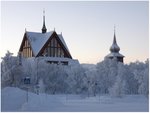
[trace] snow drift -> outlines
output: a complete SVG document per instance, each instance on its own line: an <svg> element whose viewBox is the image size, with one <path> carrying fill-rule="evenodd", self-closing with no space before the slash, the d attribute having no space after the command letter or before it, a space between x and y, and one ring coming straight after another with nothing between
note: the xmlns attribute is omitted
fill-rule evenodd
<svg viewBox="0 0 150 113"><path fill-rule="evenodd" d="M37 95L29 92L28 102L27 103L26 97L27 92L17 88L9 87L5 87L7 88L2 89L2 98L1 102L2 106L2 111L4 112L9 111L30 111L28 112L35 111L39 111L58 112L90 112L106 112L104 111L111 112L122 112L120 111L126 112L130 111L131 112L148 112L148 100L145 96L139 95L130 95L126 96L123 98L111 98L110 96L106 95L98 95L95 97L87 97L83 95L51 95L41 94Z"/></svg>

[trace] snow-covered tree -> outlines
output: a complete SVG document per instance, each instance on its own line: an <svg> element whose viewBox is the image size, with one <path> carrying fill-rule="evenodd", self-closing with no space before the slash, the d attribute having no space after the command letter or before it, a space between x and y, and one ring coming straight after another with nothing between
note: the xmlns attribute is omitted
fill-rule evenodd
<svg viewBox="0 0 150 113"><path fill-rule="evenodd" d="M32 85L36 84L37 80L37 71L38 71L36 62L34 58L30 58L28 59L22 59L22 66L21 66L23 70L22 77L21 75L22 79L22 80L26 77L30 77L31 81L31 84L34 84Z"/></svg>
<svg viewBox="0 0 150 113"><path fill-rule="evenodd" d="M14 75L15 77L14 70L17 65L16 61L17 59L18 58L11 56L14 54L8 51L7 52L3 58L2 56L1 70L1 77L2 87L9 85L12 85L14 81Z"/></svg>
<svg viewBox="0 0 150 113"><path fill-rule="evenodd" d="M43 79L40 79L38 84L39 88L39 93L45 93L45 84L43 83Z"/></svg>
<svg viewBox="0 0 150 113"><path fill-rule="evenodd" d="M100 93L105 93L103 94L109 93L109 88L113 86L115 82L117 74L117 70L118 66L117 68L117 63L116 59L111 59L113 60L107 59L105 59L105 60L97 64L97 79Z"/></svg>
<svg viewBox="0 0 150 113"><path fill-rule="evenodd" d="M86 78L85 80L86 76L85 71L80 65L76 66L71 66L70 69L68 69L67 73L68 71L68 82L69 88L72 93L74 93L78 94L84 92L83 90L86 90L85 82Z"/></svg>
<svg viewBox="0 0 150 113"><path fill-rule="evenodd" d="M96 75L96 71L94 70L87 70L86 73L87 78L86 81L87 90L88 92L87 91L88 97L90 95L94 95L95 96L96 95L96 91L95 84L97 80L96 78L97 76Z"/></svg>
<svg viewBox="0 0 150 113"><path fill-rule="evenodd" d="M41 79L42 77L46 86L46 92L54 94L59 93L64 93L68 86L66 81L68 76L66 72L64 70L63 66L59 65L51 64L47 64L47 66L45 68L45 73L41 73L42 75L40 77ZM40 72L39 73L40 75Z"/></svg>
<svg viewBox="0 0 150 113"><path fill-rule="evenodd" d="M125 67L122 63L118 63L118 70L116 80L114 84L109 90L110 95L113 96L118 97L122 97L126 92L126 82L125 77L127 73L127 71Z"/></svg>
<svg viewBox="0 0 150 113"><path fill-rule="evenodd" d="M31 81L31 91L35 91L37 85L43 86L42 87L41 92L44 92L52 94L62 93L65 94L69 93L76 94L81 94L91 96L95 96L98 94L111 94L109 95L120 97L125 94L140 94L147 95L148 97L149 91L149 59L145 62L139 62L139 61L128 64L124 64L117 62L116 58L112 59L105 59L104 61L97 63L96 68L88 69L90 68L84 68L80 65L72 65L66 66L59 64L60 65L54 64L50 64L46 62L45 63L44 57L28 58L22 58L21 61L22 65L18 65L17 57L12 56L12 55L13 54L8 51L3 59L1 65L1 76L2 87L6 86L10 85L8 86L22 87L23 83L23 79L26 77L30 77Z"/></svg>
<svg viewBox="0 0 150 113"><path fill-rule="evenodd" d="M130 68L134 76L135 80L136 80L138 85L136 86L138 86L137 89L138 93L141 94L148 95L149 93L149 85L148 87L149 81L148 82L149 78L148 80L149 76L149 60L148 59L144 62L146 63L137 61L135 63L131 63L129 64L129 68Z"/></svg>

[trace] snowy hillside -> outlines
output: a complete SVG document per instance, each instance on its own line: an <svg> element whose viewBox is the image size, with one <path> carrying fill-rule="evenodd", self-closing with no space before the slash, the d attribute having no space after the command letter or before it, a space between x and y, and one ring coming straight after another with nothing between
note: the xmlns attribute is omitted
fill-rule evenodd
<svg viewBox="0 0 150 113"><path fill-rule="evenodd" d="M132 111L136 112L141 111L141 112L148 111L148 100L145 96L139 95L129 95L122 98L112 98L106 95L101 96L97 95L96 97L86 97L79 95L50 95L42 94L38 95L31 93L29 93L29 97L28 104L26 99L27 95L26 91L21 90L17 88L7 87L3 89L2 90L2 104L2 111L53 111L53 112L57 111L57 112L61 111L65 112L70 111L78 112L77 111L83 112L82 111L86 112L89 111L93 112L96 111L101 112L108 111L106 112L112 111L116 112L117 111L127 111Z"/></svg>

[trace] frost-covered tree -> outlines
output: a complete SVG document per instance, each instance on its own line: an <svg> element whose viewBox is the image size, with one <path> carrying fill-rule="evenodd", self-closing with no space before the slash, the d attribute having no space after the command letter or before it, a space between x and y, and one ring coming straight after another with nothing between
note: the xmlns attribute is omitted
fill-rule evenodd
<svg viewBox="0 0 150 113"><path fill-rule="evenodd" d="M134 72L136 80L137 78L139 85L138 93L139 92L140 94L144 94L144 95L148 96L149 92L149 61L148 59L145 63L145 64L141 62L137 62L136 64L137 66L135 67L137 67Z"/></svg>
<svg viewBox="0 0 150 113"><path fill-rule="evenodd" d="M19 86L23 83L22 82L23 68L20 66L16 66L13 70L13 72L12 72L14 76L13 77L13 81L12 85L16 87L21 87Z"/></svg>
<svg viewBox="0 0 150 113"><path fill-rule="evenodd" d="M30 91L35 91L37 85L42 84L43 87L44 85L44 92L52 94L56 94L61 93L65 94L69 93L76 94L81 94L91 96L95 96L98 94L110 94L114 96L120 97L125 94L140 94L147 95L148 97L149 89L148 85L149 83L148 79L149 77L149 59L145 62L139 62L139 61L128 64L124 64L117 62L116 58L112 59L105 59L104 61L97 63L96 68L88 69L90 68L84 68L80 65L72 65L66 66L59 64L60 65L54 64L50 64L46 62L45 63L44 57L28 58L22 58L22 65L18 65L17 57L13 57L12 55L13 54L8 51L3 59L1 65L1 75L2 87L6 86L10 86L21 87L25 84L23 84L23 79L26 77L30 77L31 80ZM39 81L42 80L42 83Z"/></svg>
<svg viewBox="0 0 150 113"><path fill-rule="evenodd" d="M103 61L97 64L97 76L98 74L97 78L99 82L100 86L99 85L100 88L100 92L103 93L108 93L108 85L109 87L108 82L109 67L109 60L104 60L106 61Z"/></svg>
<svg viewBox="0 0 150 113"><path fill-rule="evenodd" d="M38 84L38 82L41 78L43 81L44 86L45 84L45 92L48 93L54 94L59 93L81 93L86 89L86 85L84 85L85 77L84 69L79 65L77 66L66 66L59 64L61 65L54 64L50 64L46 62L45 61L43 57L37 57L39 58L34 58L22 59L22 63L23 73L22 78L29 77L30 77L31 81L31 86L35 87L35 93L36 91L36 87Z"/></svg>
<svg viewBox="0 0 150 113"><path fill-rule="evenodd" d="M45 85L43 81L43 79L39 79L38 85L39 87L39 93L45 93Z"/></svg>
<svg viewBox="0 0 150 113"><path fill-rule="evenodd" d="M145 61L145 69L143 71L143 77L140 84L139 89L140 90L138 90L140 94L143 94L147 96L149 95L149 60Z"/></svg>
<svg viewBox="0 0 150 113"><path fill-rule="evenodd" d="M32 85L36 84L37 80L37 71L38 71L36 67L37 67L37 66L36 62L34 58L30 58L26 59L22 59L22 66L23 72L21 78L22 76L22 80L26 77L30 77L31 83L32 84L34 84Z"/></svg>
<svg viewBox="0 0 150 113"><path fill-rule="evenodd" d="M96 80L97 78L99 91L101 93L109 93L112 95L116 96L120 96L123 94L143 94L147 95L149 91L148 90L148 77L149 67L148 69L149 64L148 59L145 63L137 61L138 62L131 63L128 65L117 62L116 63L114 58L113 60L105 60L97 64L97 75Z"/></svg>
<svg viewBox="0 0 150 113"><path fill-rule="evenodd" d="M109 88L113 86L115 82L117 74L117 70L118 66L117 68L117 63L116 59L111 59L113 60L107 59L105 59L105 60L97 64L97 79L100 93L105 93L103 94L109 93Z"/></svg>
<svg viewBox="0 0 150 113"><path fill-rule="evenodd" d="M95 84L97 84L97 74L95 70L87 70L86 72L87 80L86 81L87 89L88 93L87 91L89 97L89 95L94 95L95 96L97 92L96 93L96 89L97 89Z"/></svg>
<svg viewBox="0 0 150 113"><path fill-rule="evenodd" d="M43 78L43 81L45 85L45 91L48 93L54 94L59 93L64 93L67 88L68 88L67 79L68 75L67 74L64 70L64 67L60 65L52 64L46 64L46 66L42 69L40 69L39 74L39 78Z"/></svg>
<svg viewBox="0 0 150 113"><path fill-rule="evenodd" d="M17 58L12 56L14 54L8 51L7 52L3 58L2 56L1 70L1 77L2 87L9 85L9 86L13 84L14 80L15 73L14 72L15 70L14 69L16 68L17 64L16 62Z"/></svg>
<svg viewBox="0 0 150 113"><path fill-rule="evenodd" d="M143 71L143 76L141 81L140 84L138 91L140 94L144 94L144 95L148 96L149 92L149 81L148 83L149 77L149 72L148 68Z"/></svg>
<svg viewBox="0 0 150 113"><path fill-rule="evenodd" d="M149 60L147 59L145 63L143 62L136 61L135 63L131 63L130 62L129 67L134 76L135 80L136 80L138 85L136 86L138 86L137 89L138 93L141 94L148 95L149 93L149 85L148 87L149 81L148 82L149 75L148 77L149 73Z"/></svg>
<svg viewBox="0 0 150 113"><path fill-rule="evenodd" d="M138 83L136 79L135 80L133 72L128 65L124 65L125 69L126 69L126 73L124 77L124 79L126 82L126 89L127 87L125 94L138 94Z"/></svg>
<svg viewBox="0 0 150 113"><path fill-rule="evenodd" d="M68 69L67 73L68 71L68 80L69 88L72 93L74 93L78 94L84 92L86 89L85 83L86 85L85 79L86 81L86 76L84 68L83 68L79 65L77 66L71 66L70 69Z"/></svg>
<svg viewBox="0 0 150 113"><path fill-rule="evenodd" d="M114 84L109 90L110 95L113 96L118 97L122 97L126 92L126 88L127 90L126 85L126 81L125 77L127 73L127 71L125 67L122 63L118 63L118 70L116 80Z"/></svg>

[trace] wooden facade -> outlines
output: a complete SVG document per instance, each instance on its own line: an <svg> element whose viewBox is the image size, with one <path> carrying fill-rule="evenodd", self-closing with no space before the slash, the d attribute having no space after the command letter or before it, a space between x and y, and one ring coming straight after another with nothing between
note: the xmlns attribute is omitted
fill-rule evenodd
<svg viewBox="0 0 150 113"><path fill-rule="evenodd" d="M33 52L31 48L31 46L28 40L27 41L27 37L24 41L23 47L22 48L22 52L21 52L23 57L28 58L29 57L33 57Z"/></svg>
<svg viewBox="0 0 150 113"><path fill-rule="evenodd" d="M61 41L55 31L51 37L43 47L39 53L38 56L42 56L55 57L61 57L68 58L72 58L70 54L69 53L69 52L65 47Z"/></svg>
<svg viewBox="0 0 150 113"><path fill-rule="evenodd" d="M60 57L65 58L69 58L73 59L72 58L69 52L65 46L60 39L56 32L54 31L52 35L51 35L47 41L41 49L37 55L34 55L34 53L32 49L32 47L29 40L28 39L27 35L25 32L24 37L22 43L20 47L19 52L21 53L22 57L26 58L33 57L43 56L48 57ZM37 38L39 38L38 36Z"/></svg>

